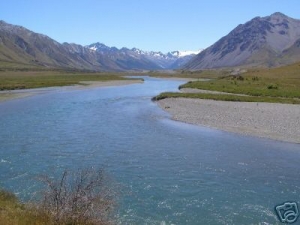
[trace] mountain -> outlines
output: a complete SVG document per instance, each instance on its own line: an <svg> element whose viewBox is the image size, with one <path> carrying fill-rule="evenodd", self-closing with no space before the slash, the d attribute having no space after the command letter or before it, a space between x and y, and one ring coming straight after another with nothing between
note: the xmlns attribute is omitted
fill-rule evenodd
<svg viewBox="0 0 300 225"><path fill-rule="evenodd" d="M120 68L123 70L130 70L134 69L143 70L153 70L162 69L162 67L154 62L153 62L147 58L142 54L140 54L134 49L123 48L119 49L115 47L109 47L101 43L98 42L84 47L86 48L103 58L110 59L108 60L112 61L115 66L116 67Z"/></svg>
<svg viewBox="0 0 300 225"><path fill-rule="evenodd" d="M174 51L169 54L171 54L177 58L171 65L170 68L172 69L176 69L180 68L190 61L190 60L202 51L204 49L201 49L197 51Z"/></svg>
<svg viewBox="0 0 300 225"><path fill-rule="evenodd" d="M238 26L227 35L208 48L203 51L186 64L183 68L191 70L205 69L240 66L254 66L271 67L288 64L298 61L300 61L300 52L299 48L300 36L300 20L294 19L278 12L266 17L257 17L246 23Z"/></svg>
<svg viewBox="0 0 300 225"><path fill-rule="evenodd" d="M148 59L154 62L159 65L164 69L177 69L184 65L185 64L201 51L201 50L197 51L174 51L164 54L160 52L152 52L154 51L148 52L144 52L144 53Z"/></svg>
<svg viewBox="0 0 300 225"><path fill-rule="evenodd" d="M99 43L92 44L88 46L83 46L72 43L60 43L45 35L36 33L23 27L9 24L0 20L0 62L10 62L28 65L51 68L75 69L99 71L116 71L139 70L151 70L172 69L177 68L188 61L192 57L193 53L185 54L179 52L175 54L176 52L164 54L160 52L148 52L140 50L136 48L131 49L125 48L119 49L115 47L109 47L103 44Z"/></svg>
<svg viewBox="0 0 300 225"><path fill-rule="evenodd" d="M103 70L107 71L110 70L116 71L131 70L154 69L160 69L160 67L150 62L152 61L142 61L139 59L122 56L115 58L109 55L101 54L81 45L65 43L61 44L54 40L42 34L35 33L23 27L8 24L3 21L0 21L0 61L14 62L53 68L73 69L92 70L98 71Z"/></svg>
<svg viewBox="0 0 300 225"><path fill-rule="evenodd" d="M33 32L23 27L12 25L0 20L0 60L6 62L12 62L45 67L52 68L84 69L93 70L97 68L102 68L100 63L93 65L89 59L97 59L97 56L93 53L79 45L71 44L68 46L61 44L45 35Z"/></svg>
<svg viewBox="0 0 300 225"><path fill-rule="evenodd" d="M110 47L98 42L85 47L89 48L89 49L98 53L102 55L107 55L107 56L116 60L120 60L122 57L125 64L129 65L131 64L124 59L130 60L131 59L138 59L139 61L144 63L144 68L151 69L176 69L188 62L191 58L200 52L202 50L196 51L177 51L169 52L165 54L161 52L149 51L144 51L137 48L127 49L129 48L123 48L119 49L115 47Z"/></svg>

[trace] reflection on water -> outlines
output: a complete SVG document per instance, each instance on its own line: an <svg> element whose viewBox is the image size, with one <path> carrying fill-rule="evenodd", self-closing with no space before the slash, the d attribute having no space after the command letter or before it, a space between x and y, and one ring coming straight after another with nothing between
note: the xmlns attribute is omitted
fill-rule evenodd
<svg viewBox="0 0 300 225"><path fill-rule="evenodd" d="M119 87L113 87L76 91L58 91L23 99L0 103L0 186L13 191L26 200L37 188L33 178L40 173L52 174L60 169L93 166L97 167L102 166L122 185L124 194L118 214L120 224L274 224L278 221L274 211L274 206L289 200L300 202L300 145L243 136L202 127L198 127L170 120L168 114L163 112L150 98L164 91L176 91L182 81L171 81L145 77L145 83Z"/></svg>

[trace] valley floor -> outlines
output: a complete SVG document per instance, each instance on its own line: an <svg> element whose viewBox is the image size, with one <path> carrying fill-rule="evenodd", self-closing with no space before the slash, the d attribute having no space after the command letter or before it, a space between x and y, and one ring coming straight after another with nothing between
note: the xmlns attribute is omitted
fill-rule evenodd
<svg viewBox="0 0 300 225"><path fill-rule="evenodd" d="M180 98L167 98L157 102L159 106L171 114L173 119L179 121L197 125L205 126L231 132L260 137L296 143L300 143L300 105L273 103L240 102L230 102L200 99Z"/></svg>

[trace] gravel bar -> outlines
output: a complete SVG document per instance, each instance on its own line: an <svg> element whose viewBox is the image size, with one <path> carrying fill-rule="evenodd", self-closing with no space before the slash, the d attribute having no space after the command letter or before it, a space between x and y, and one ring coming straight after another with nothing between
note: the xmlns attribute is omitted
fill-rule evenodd
<svg viewBox="0 0 300 225"><path fill-rule="evenodd" d="M171 114L173 119L179 121L197 125L205 126L231 132L283 141L296 143L300 143L300 105L273 103L238 102L231 102L210 100L179 98L169 98L158 101L159 106Z"/></svg>

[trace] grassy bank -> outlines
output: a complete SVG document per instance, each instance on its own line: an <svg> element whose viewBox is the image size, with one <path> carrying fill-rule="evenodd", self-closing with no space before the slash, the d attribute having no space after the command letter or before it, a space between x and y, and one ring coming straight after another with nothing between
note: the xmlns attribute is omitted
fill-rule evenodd
<svg viewBox="0 0 300 225"><path fill-rule="evenodd" d="M260 102L279 103L296 104L300 104L300 99L292 98L281 98L271 97L251 96L239 96L235 95L217 94L196 93L181 93L169 92L165 92L153 98L154 101L163 100L161 99L170 98L192 98L207 99L225 101L246 102Z"/></svg>
<svg viewBox="0 0 300 225"><path fill-rule="evenodd" d="M41 225L52 224L49 217L43 213L37 211L19 202L16 196L8 192L1 190L0 191L0 224L11 225L31 225L29 224Z"/></svg>
<svg viewBox="0 0 300 225"><path fill-rule="evenodd" d="M250 70L247 72L240 75L232 75L226 76L207 82L195 81L197 82L191 82L181 86L181 88L193 88L225 92L239 94L244 94L254 96L268 96L277 97L296 98L300 98L300 63L291 65L279 68L271 69Z"/></svg>
<svg viewBox="0 0 300 225"><path fill-rule="evenodd" d="M23 89L36 88L58 86L65 86L79 84L83 81L103 81L120 80L124 80L127 78L123 78L121 73L95 73L79 72L57 71L2 71L0 74L0 90L8 90Z"/></svg>
<svg viewBox="0 0 300 225"><path fill-rule="evenodd" d="M72 218L76 216L74 212L74 214L70 216L68 220L61 221L56 219L52 214L35 205L21 203L14 194L0 189L0 224L3 225L72 225L97 225L95 224L104 225L112 225L115 223L108 222L104 219L103 221L99 221L95 222L94 220L90 220L76 221ZM64 214L63 210L61 213Z"/></svg>
<svg viewBox="0 0 300 225"><path fill-rule="evenodd" d="M175 97L196 98L229 101L265 102L291 103L296 104L300 104L300 63L295 64L278 68L268 69L252 69L244 73L236 75L229 75L231 74L207 81L192 81L179 87L182 88L190 88L222 92L236 94L243 94L249 96L238 96L222 94L185 93L163 93L160 95L153 98L157 100L164 98Z"/></svg>

